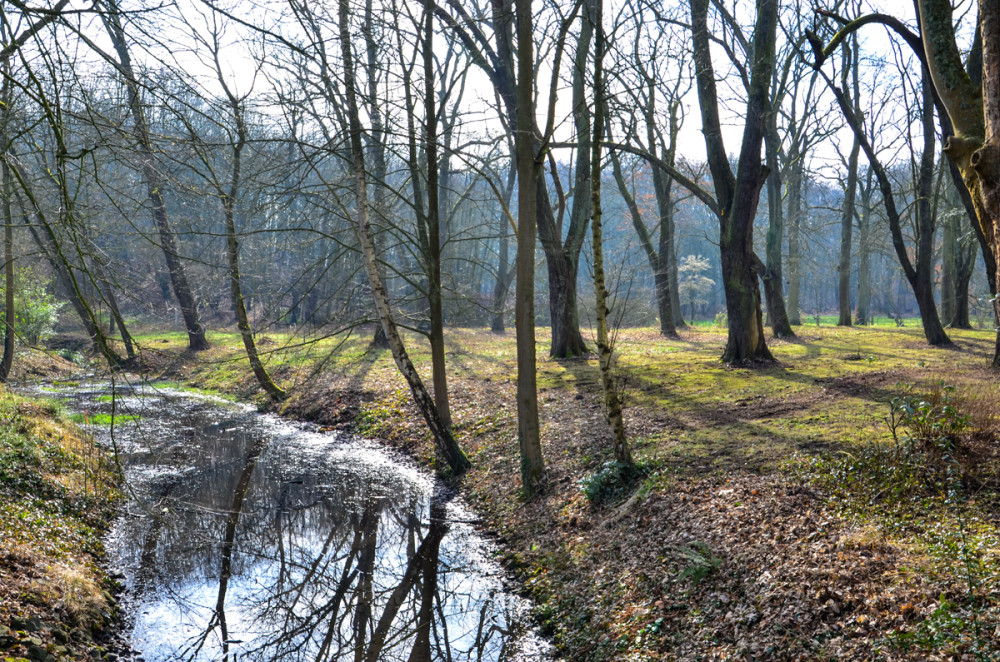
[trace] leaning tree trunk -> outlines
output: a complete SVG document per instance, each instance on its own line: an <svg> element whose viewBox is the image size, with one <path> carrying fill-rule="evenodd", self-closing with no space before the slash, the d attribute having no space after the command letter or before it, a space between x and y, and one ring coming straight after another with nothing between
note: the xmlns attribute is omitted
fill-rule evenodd
<svg viewBox="0 0 1000 662"><path fill-rule="evenodd" d="M230 94L229 100L236 126L237 141L233 146L233 162L229 189L222 197L225 220L231 294L238 327L252 371L258 383L273 401L279 402L287 399L287 393L274 382L261 361L249 320L242 291L238 241L235 224L235 208L238 197L241 172L242 152L246 142L246 127L238 100Z"/></svg>
<svg viewBox="0 0 1000 662"><path fill-rule="evenodd" d="M428 392L407 353L401 336L393 319L388 298L378 266L371 234L368 213L364 152L362 142L362 129L358 107L349 21L350 17L349 0L338 0L339 29L343 62L353 171L353 184L356 209L357 230L365 265L377 311L386 334L397 367L409 386L416 406L423 416L435 440L438 451L455 474L461 474L472 466L459 447L447 425L443 422L432 398Z"/></svg>
<svg viewBox="0 0 1000 662"><path fill-rule="evenodd" d="M183 316L189 339L189 349L197 351L209 349L205 329L199 319L197 302L191 290L177 246L176 238L168 218L163 195L165 184L156 166L150 133L142 106L138 82L134 72L116 0L107 0L109 12L102 16L106 29L120 60L118 67L124 77L130 110L133 119L137 150L155 225L157 229L160 245L165 257L172 286Z"/></svg>
<svg viewBox="0 0 1000 662"><path fill-rule="evenodd" d="M916 299L926 340L931 345L949 345L950 341L938 317L933 295L932 266L933 233L934 221L930 212L930 200L933 183L934 147L933 111L929 86L925 80L922 115L924 142L917 184L915 265L911 260L902 231L902 222L895 200L894 190L888 175L864 131L859 116L844 93L826 74L821 72L829 88L833 93L856 139L861 145L878 182L888 219L893 248L900 265Z"/></svg>

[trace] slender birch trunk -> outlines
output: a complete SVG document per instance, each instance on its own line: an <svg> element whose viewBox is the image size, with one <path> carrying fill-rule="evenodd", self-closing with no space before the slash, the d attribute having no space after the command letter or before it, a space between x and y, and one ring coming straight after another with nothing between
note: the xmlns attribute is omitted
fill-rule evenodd
<svg viewBox="0 0 1000 662"><path fill-rule="evenodd" d="M445 424L406 351L402 338L392 316L388 298L378 266L371 234L367 203L367 188L362 140L362 128L359 115L349 21L350 13L349 0L338 0L339 29L344 70L353 175L354 194L356 206L357 232L375 304L397 367L409 386L415 403L423 416L435 440L436 447L454 474L461 474L472 465L457 444L449 428Z"/></svg>

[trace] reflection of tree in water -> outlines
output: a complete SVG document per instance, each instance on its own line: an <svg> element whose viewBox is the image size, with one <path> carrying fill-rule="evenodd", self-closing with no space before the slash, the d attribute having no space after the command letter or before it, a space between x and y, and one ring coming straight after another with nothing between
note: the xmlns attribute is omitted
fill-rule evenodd
<svg viewBox="0 0 1000 662"><path fill-rule="evenodd" d="M137 643L147 659L331 660L425 662L440 660L501 660L510 657L509 609L496 579L483 574L461 546L462 536L453 533L446 543L448 508L445 498L431 498L428 487L391 468L365 468L343 461L320 468L296 460L294 439L274 440L252 425L252 418L219 421L215 410L215 423L200 426L188 415L184 454L199 458L176 476L161 482L155 509L163 512L158 519L134 523L132 557L137 562L138 606L146 610L136 618ZM162 462L170 453L165 444L148 461ZM248 429L252 432L233 435L233 429Z"/></svg>

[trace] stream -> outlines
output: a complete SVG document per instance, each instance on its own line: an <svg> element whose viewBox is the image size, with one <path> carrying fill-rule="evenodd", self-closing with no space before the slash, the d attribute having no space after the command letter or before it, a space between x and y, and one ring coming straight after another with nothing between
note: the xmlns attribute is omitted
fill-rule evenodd
<svg viewBox="0 0 1000 662"><path fill-rule="evenodd" d="M490 544L470 524L476 517L432 477L409 461L366 441L288 421L212 397L148 385L85 383L74 386L40 386L34 393L62 399L70 410L87 414L84 426L103 444L116 449L125 471L130 496L106 543L110 565L123 578L124 640L146 662L177 660L292 660L537 662L552 659L550 646L531 628L528 602L514 594ZM115 426L101 424L114 412Z"/></svg>

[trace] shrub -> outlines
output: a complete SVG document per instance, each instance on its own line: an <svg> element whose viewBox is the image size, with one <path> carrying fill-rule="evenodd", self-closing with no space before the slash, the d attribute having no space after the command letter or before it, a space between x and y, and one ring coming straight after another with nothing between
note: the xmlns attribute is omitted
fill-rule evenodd
<svg viewBox="0 0 1000 662"><path fill-rule="evenodd" d="M614 461L604 463L600 470L582 479L579 484L585 496L591 503L598 504L609 502L624 496L632 487L638 478L644 476L646 472L644 468L635 464L628 465Z"/></svg>
<svg viewBox="0 0 1000 662"><path fill-rule="evenodd" d="M18 338L27 345L36 345L52 335L60 311L64 304L57 301L49 291L51 279L43 276L31 267L22 267L15 272L15 331ZM0 280L0 321L6 312L3 307L6 293L5 284Z"/></svg>

